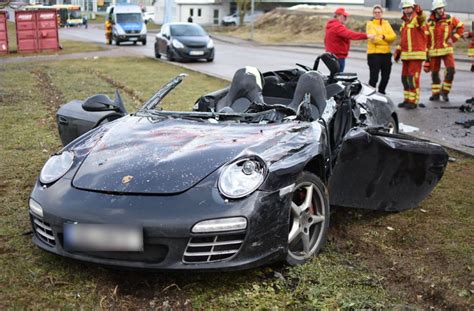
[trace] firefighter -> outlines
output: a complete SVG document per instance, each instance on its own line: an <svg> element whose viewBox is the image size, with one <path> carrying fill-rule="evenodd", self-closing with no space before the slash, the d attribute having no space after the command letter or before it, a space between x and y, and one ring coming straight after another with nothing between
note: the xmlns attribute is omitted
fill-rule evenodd
<svg viewBox="0 0 474 311"><path fill-rule="evenodd" d="M453 43L460 39L464 31L464 24L455 17L445 13L446 0L433 0L431 14L427 22L429 32L428 39L428 52L429 62L425 63L425 71L428 72L431 70L432 82L432 94L429 101L439 101L441 95L442 99L447 102L449 101L448 95L452 87L455 71L455 63L454 58ZM445 73L444 80L441 85L440 72L441 61L443 61L445 66Z"/></svg>
<svg viewBox="0 0 474 311"><path fill-rule="evenodd" d="M471 38L471 43L469 48L468 49L468 56L474 58L474 35L472 31L470 32L465 32L463 35L464 38ZM466 101L467 104L474 104L474 97L472 97L468 99ZM471 64L471 72L474 72L474 60Z"/></svg>
<svg viewBox="0 0 474 311"><path fill-rule="evenodd" d="M105 29L106 43L110 45L112 44L112 24L111 17L108 17L106 20L105 25Z"/></svg>
<svg viewBox="0 0 474 311"><path fill-rule="evenodd" d="M420 95L420 75L423 61L426 60L427 55L426 50L427 38L426 19L420 6L415 4L415 0L402 0L400 5L403 10L402 23L400 30L400 44L394 52L394 59L397 63L401 58L402 62L402 82L404 90L404 101L397 106L401 108L412 109L419 107L425 107L425 104L419 103Z"/></svg>

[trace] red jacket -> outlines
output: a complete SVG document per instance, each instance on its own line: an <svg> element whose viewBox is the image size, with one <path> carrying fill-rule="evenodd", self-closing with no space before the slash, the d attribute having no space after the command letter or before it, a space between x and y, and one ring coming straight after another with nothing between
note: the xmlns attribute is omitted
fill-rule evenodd
<svg viewBox="0 0 474 311"><path fill-rule="evenodd" d="M403 21L400 30L400 43L396 50L401 51L401 60L425 60L427 53L427 37L428 31L426 27L425 17L420 11L418 15L414 12L410 20L404 13L402 19Z"/></svg>
<svg viewBox="0 0 474 311"><path fill-rule="evenodd" d="M363 40L368 38L366 33L355 32L349 29L343 24L336 19L332 19L327 22L324 42L326 51L334 54L338 58L347 58L350 46L350 40Z"/></svg>
<svg viewBox="0 0 474 311"><path fill-rule="evenodd" d="M464 24L455 17L445 14L439 18L436 18L436 14L432 13L427 23L429 31L428 48L429 56L442 56L455 53L454 52L452 44L448 43L448 39L451 38L452 42L456 42L459 38L460 39L464 31Z"/></svg>

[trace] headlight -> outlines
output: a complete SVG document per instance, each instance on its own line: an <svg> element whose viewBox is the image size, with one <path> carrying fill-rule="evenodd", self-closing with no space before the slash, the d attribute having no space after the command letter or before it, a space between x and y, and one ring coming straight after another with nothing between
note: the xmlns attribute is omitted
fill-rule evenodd
<svg viewBox="0 0 474 311"><path fill-rule="evenodd" d="M214 47L214 44L212 39L209 39L209 40L207 44L207 48L209 48L209 49Z"/></svg>
<svg viewBox="0 0 474 311"><path fill-rule="evenodd" d="M179 41L175 39L173 39L172 42L173 47L180 49L178 48L184 48L184 45Z"/></svg>
<svg viewBox="0 0 474 311"><path fill-rule="evenodd" d="M31 211L38 216L43 217L43 210L40 204L35 201L34 200L30 198L29 201L29 206Z"/></svg>
<svg viewBox="0 0 474 311"><path fill-rule="evenodd" d="M40 181L46 184L51 183L57 180L63 176L71 167L73 163L74 157L73 152L65 151L59 155L55 155L50 158L46 163L42 169L40 175Z"/></svg>
<svg viewBox="0 0 474 311"><path fill-rule="evenodd" d="M216 219L202 221L194 225L192 229L192 233L203 233L218 232L227 231L244 230L247 226L247 222L246 218L239 216L240 217L235 217Z"/></svg>
<svg viewBox="0 0 474 311"><path fill-rule="evenodd" d="M125 33L125 32L119 24L116 24L115 27L117 34L122 35L126 34Z"/></svg>
<svg viewBox="0 0 474 311"><path fill-rule="evenodd" d="M225 167L219 178L218 186L221 193L228 198L240 198L249 195L261 185L265 178L266 170L264 163L258 159L252 158L244 158L236 161Z"/></svg>

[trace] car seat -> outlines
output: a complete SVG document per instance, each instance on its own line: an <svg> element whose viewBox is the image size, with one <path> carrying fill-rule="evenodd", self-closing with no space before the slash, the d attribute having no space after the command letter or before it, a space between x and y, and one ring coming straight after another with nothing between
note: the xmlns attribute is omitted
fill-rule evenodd
<svg viewBox="0 0 474 311"><path fill-rule="evenodd" d="M292 102L288 106L296 111L303 100L306 94L310 94L311 106L311 118L314 120L318 119L322 114L326 106L326 90L324 82L322 75L318 72L314 71L310 71L303 74L299 79L296 88L294 96Z"/></svg>
<svg viewBox="0 0 474 311"><path fill-rule="evenodd" d="M247 66L247 67L237 70L232 80L229 91L216 105L216 111L228 113L231 112L243 112L247 111L251 104L254 103L263 104L262 90L264 81L262 75L258 69L254 67Z"/></svg>

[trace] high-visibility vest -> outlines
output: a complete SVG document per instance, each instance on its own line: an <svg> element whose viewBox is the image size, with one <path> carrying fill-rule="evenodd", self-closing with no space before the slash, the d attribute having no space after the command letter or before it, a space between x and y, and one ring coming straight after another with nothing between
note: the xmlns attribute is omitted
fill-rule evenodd
<svg viewBox="0 0 474 311"><path fill-rule="evenodd" d="M430 57L442 56L454 53L453 45L447 41L450 39L454 42L460 39L464 31L464 24L455 17L448 15L444 15L437 19L434 12L430 17L427 22L429 32L428 45L428 52Z"/></svg>
<svg viewBox="0 0 474 311"><path fill-rule="evenodd" d="M422 14L418 16L414 11L411 19L408 19L405 14L402 18L403 22L400 29L400 45L396 48L401 51L401 60L425 60L427 55L426 47L427 43L427 38L426 17Z"/></svg>

